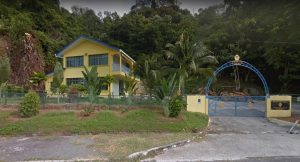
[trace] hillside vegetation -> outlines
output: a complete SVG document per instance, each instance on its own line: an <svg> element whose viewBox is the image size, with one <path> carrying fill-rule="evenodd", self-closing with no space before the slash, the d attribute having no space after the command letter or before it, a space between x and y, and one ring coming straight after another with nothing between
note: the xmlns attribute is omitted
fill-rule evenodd
<svg viewBox="0 0 300 162"><path fill-rule="evenodd" d="M137 60L136 73L143 77L145 76L145 60L149 61L151 70L162 70L175 68L179 65L165 58L166 43L176 43L181 33L186 32L193 42L203 42L206 47L218 60L219 64L214 66L202 65L202 67L214 68L227 61L232 60L234 55L239 54L241 58L253 64L265 75L271 87L273 93L283 92L290 93L299 92L300 68L300 33L299 28L300 16L300 4L297 0L283 1L274 1L268 0L261 2L247 0L243 1L233 0L225 0L223 4L199 10L196 14L192 14L187 10L182 10L176 1L160 1L160 4L142 3L136 4L129 13L121 16L116 13L104 12L98 13L86 8L72 7L72 13L60 7L59 0L0 0L0 55L8 55L12 62L18 60L21 67L26 60L21 58L26 55L37 54L43 58L31 63L40 66L26 70L29 76L35 71L52 72L55 65L56 60L54 53L80 34L86 35L121 48ZM205 84L208 75L191 73L186 80L187 92L194 91ZM24 49L24 33L29 33L33 35L34 51L28 54ZM241 81L260 85L260 81L254 78L254 74L241 70ZM16 79L10 79L11 83L22 85L29 79L24 76L24 82L12 82ZM226 79L231 77L230 73L223 75L221 79ZM13 72L11 78L15 78L19 73ZM12 67L13 71L21 70Z"/></svg>

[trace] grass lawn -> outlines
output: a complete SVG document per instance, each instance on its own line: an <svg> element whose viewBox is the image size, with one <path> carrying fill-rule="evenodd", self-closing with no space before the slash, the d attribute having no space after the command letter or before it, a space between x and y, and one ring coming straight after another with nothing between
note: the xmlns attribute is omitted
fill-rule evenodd
<svg viewBox="0 0 300 162"><path fill-rule="evenodd" d="M43 110L39 115L29 118L18 118L15 111L8 111L0 110L0 135L5 136L9 136L30 135L34 134L41 135L61 135L82 134L115 133L158 132L191 132L196 129L201 129L206 127L208 122L208 116L198 113L187 112L183 111L178 118L168 118L164 117L161 111L156 109L138 109L134 110L120 111L103 110L96 112L90 117L81 117L78 112L74 111L48 111Z"/></svg>
<svg viewBox="0 0 300 162"><path fill-rule="evenodd" d="M128 133L112 134L108 133L104 134L100 134L94 137L96 142L91 147L95 149L99 149L102 153L112 161L124 161L128 155L132 154L132 153L140 151L159 146L168 144L182 140L190 139L195 136L195 133L178 132L174 133L155 133L151 132L149 133Z"/></svg>

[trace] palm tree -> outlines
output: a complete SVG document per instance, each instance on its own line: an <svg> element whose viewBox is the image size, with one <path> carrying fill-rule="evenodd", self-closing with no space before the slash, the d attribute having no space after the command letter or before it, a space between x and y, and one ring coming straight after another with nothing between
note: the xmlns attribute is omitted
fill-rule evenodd
<svg viewBox="0 0 300 162"><path fill-rule="evenodd" d="M170 44L170 43L166 45L167 50L165 51L168 58L169 59L173 60L176 64L175 65L175 69L179 77L179 82L178 91L179 95L184 93L185 83L186 78L188 78L191 73L199 73L204 72L210 70L207 68L202 68L203 64L217 63L217 61L215 57L208 54L212 53L207 49L205 45L201 43L195 43L191 42L187 34L185 32L180 35L180 36L178 41L174 44Z"/></svg>
<svg viewBox="0 0 300 162"><path fill-rule="evenodd" d="M91 70L84 66L84 70L86 71L82 71L83 77L84 75L84 80L83 84L88 93L89 100L91 104L95 103L98 94L99 95L101 92L101 87L102 83L100 78L98 76L97 67L95 66L92 67Z"/></svg>
<svg viewBox="0 0 300 162"><path fill-rule="evenodd" d="M46 77L44 73L42 72L34 72L29 79L29 81L32 85L36 85L38 90L39 89L41 88L41 82L42 84L45 80L46 82Z"/></svg>
<svg viewBox="0 0 300 162"><path fill-rule="evenodd" d="M104 77L105 83L106 85L107 83L109 94L109 99L111 96L111 87L110 89L112 82L113 84L114 78L112 75L107 75Z"/></svg>
<svg viewBox="0 0 300 162"><path fill-rule="evenodd" d="M155 56L151 56L151 57L145 60L143 65L142 78L141 80L145 89L145 90L149 95L151 99L153 92L155 85L155 81L157 78L157 71L152 68L157 64L157 58Z"/></svg>

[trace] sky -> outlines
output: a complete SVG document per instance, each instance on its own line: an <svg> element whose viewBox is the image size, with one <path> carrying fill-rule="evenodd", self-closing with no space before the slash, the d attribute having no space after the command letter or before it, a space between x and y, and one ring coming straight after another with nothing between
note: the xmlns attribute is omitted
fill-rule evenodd
<svg viewBox="0 0 300 162"><path fill-rule="evenodd" d="M131 7L135 4L136 0L60 0L60 2L61 6L71 11L71 7L74 6L87 7L93 9L96 13L101 12L108 11L112 12L116 11L119 15L122 15L129 12ZM197 13L198 9L201 8L206 8L212 5L221 3L224 1L222 0L180 0L181 4L181 8L190 10L192 14L193 13Z"/></svg>

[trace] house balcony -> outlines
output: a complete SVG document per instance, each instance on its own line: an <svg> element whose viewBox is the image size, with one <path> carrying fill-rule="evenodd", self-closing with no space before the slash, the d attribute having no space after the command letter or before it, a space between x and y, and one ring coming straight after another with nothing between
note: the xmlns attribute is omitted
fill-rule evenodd
<svg viewBox="0 0 300 162"><path fill-rule="evenodd" d="M112 63L112 69L113 73L120 73L129 74L131 70L129 69L131 68L129 68L124 65L122 65L114 63L113 65Z"/></svg>

